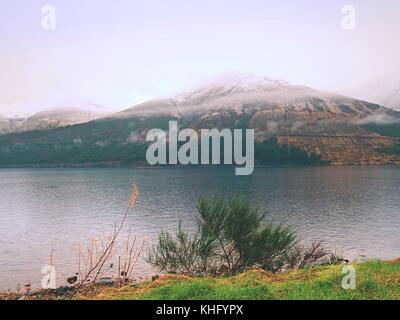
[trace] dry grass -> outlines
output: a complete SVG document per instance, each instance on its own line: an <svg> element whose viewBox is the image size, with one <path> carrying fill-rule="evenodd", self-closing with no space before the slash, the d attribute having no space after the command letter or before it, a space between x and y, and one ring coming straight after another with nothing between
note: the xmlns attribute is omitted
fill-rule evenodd
<svg viewBox="0 0 400 320"><path fill-rule="evenodd" d="M78 251L78 267L79 283L76 287L71 297L72 298L76 295L83 286L89 283L96 284L97 280L101 277L105 265L110 262L116 251L116 242L125 224L129 211L135 203L139 195L138 186L134 182L132 183L131 194L124 215L119 225L115 224L111 233L108 237L105 237L99 241L93 239L87 247L86 250L86 255L82 250L80 245ZM118 256L118 284L119 286L127 283L132 273L133 268L137 261L143 249L144 243L142 245L138 250L135 250L136 241L136 237L132 237L132 232L130 228L125 247L125 254L122 256L124 261L121 261L121 255ZM84 269L81 267L83 262Z"/></svg>

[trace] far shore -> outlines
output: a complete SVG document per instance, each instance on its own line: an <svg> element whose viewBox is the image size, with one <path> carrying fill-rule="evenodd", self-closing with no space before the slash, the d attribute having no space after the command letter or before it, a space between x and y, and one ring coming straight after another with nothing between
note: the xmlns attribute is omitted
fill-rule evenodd
<svg viewBox="0 0 400 320"><path fill-rule="evenodd" d="M192 169L196 168L200 169L217 168L235 168L235 166L229 165L176 165L152 166L145 164L138 164L128 165L104 163L94 164L96 163L78 164L66 164L46 164L24 165L0 165L0 169L181 169L188 168ZM342 164L324 164L302 165L255 165L255 168L305 168L346 167L400 167L400 163L344 163Z"/></svg>

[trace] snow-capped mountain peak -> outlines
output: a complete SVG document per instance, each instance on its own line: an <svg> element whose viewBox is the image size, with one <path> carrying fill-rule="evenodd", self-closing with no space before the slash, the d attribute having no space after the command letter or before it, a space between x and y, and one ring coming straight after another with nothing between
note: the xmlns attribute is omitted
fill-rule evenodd
<svg viewBox="0 0 400 320"><path fill-rule="evenodd" d="M174 98L178 104L183 104L196 101L201 100L205 97L209 98L222 97L229 94L242 93L259 92L283 89L291 85L289 82L282 80L259 76L250 73L232 72L230 73L225 73L212 79L205 84L204 84L175 96Z"/></svg>
<svg viewBox="0 0 400 320"><path fill-rule="evenodd" d="M352 123L364 120L369 121L376 119L380 121L393 118L399 119L400 115L378 105L312 89L306 86L292 85L288 82L245 73L230 73L218 77L208 83L174 97L154 100L123 111L118 116L139 116L166 115L182 118L215 119L215 127L220 123L224 123L226 114L235 115L240 119L245 115L254 121L274 126L277 122L286 130L293 125L293 132L301 132L300 127L305 128L303 132L310 132L309 127L317 128L317 132L335 132L336 124L331 126L328 124L337 122L346 123Z"/></svg>
<svg viewBox="0 0 400 320"><path fill-rule="evenodd" d="M286 81L278 79L274 79L266 77L255 75L250 73L234 72L225 73L213 79L209 82L208 86L215 87L223 87L231 89L232 88L247 90L251 91L253 90L257 90L261 88L267 88L274 87L287 86L291 84Z"/></svg>

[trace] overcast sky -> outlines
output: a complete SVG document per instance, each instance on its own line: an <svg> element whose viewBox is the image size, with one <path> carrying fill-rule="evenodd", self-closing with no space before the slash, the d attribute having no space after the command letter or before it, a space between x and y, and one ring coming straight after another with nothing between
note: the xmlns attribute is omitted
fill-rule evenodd
<svg viewBox="0 0 400 320"><path fill-rule="evenodd" d="M400 69L400 0L394 0L245 0L161 0L157 1L147 0L83 0L0 0L0 114L28 114L44 108L96 104L108 110L120 110L151 98L173 94L190 87L203 80L225 72L238 71L248 72L323 89L352 87L376 76ZM42 29L42 7L50 3L56 10L56 30ZM342 7L350 4L356 8L356 30L342 29Z"/></svg>

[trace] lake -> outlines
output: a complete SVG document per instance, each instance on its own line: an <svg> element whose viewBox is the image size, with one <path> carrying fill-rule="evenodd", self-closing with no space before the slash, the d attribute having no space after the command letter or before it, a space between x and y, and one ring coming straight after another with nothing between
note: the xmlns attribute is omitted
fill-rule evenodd
<svg viewBox="0 0 400 320"><path fill-rule="evenodd" d="M187 229L194 226L196 200L200 197L222 193L227 195L238 192L254 201L258 206L266 209L269 220L294 226L304 241L322 240L326 247L349 259L392 258L400 256L400 167L370 167L263 168L256 168L254 174L248 177L236 177L233 168L100 169L0 169L0 290L16 289L29 283L38 287L42 278L41 270L49 261L52 250L58 285L64 284L66 278L77 272L78 246L84 247L94 239L99 239L110 232L114 223L122 218L130 192L130 188L133 178L139 187L138 202L129 214L126 227L131 227L139 242L144 241L150 244L161 230L174 231L180 220ZM139 260L134 276L149 277L155 273L143 260Z"/></svg>

